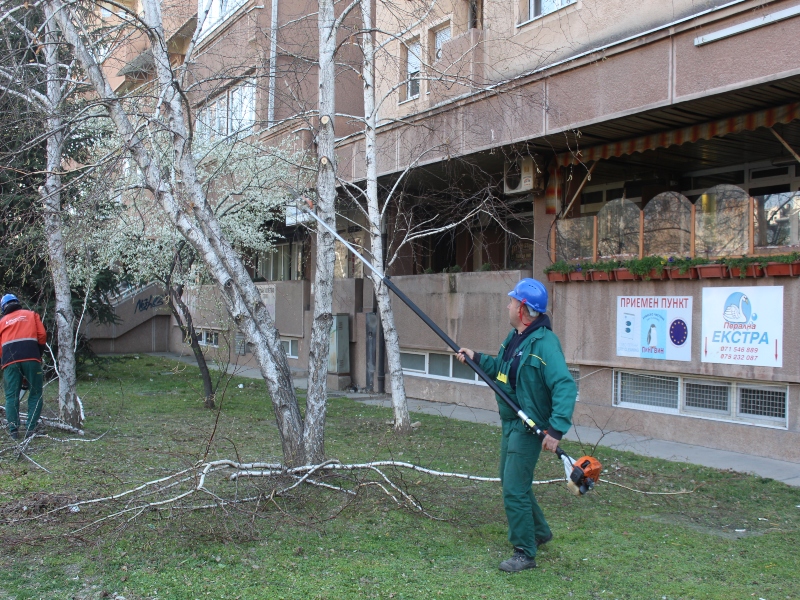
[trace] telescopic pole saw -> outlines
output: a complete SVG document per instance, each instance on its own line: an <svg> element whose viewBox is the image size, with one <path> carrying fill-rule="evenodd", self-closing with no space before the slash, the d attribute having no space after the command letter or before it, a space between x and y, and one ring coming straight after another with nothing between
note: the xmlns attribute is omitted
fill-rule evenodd
<svg viewBox="0 0 800 600"><path fill-rule="evenodd" d="M298 203L297 208L314 219L322 227L341 243L368 268L435 333L457 354L461 347L453 341L443 330L393 283L390 278L373 265L348 242L340 236L315 213L302 203ZM558 446L555 453L563 462L569 490L575 495L580 496L592 490L599 477L602 466L594 457L585 456L575 461ZM523 422L528 430L543 440L546 434L482 369L474 360L464 355L466 364L514 411Z"/></svg>

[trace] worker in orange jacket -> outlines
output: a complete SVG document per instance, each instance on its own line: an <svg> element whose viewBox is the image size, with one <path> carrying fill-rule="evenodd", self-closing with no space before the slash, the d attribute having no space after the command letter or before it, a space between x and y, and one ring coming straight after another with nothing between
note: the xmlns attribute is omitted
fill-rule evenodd
<svg viewBox="0 0 800 600"><path fill-rule="evenodd" d="M17 297L12 294L5 294L0 301L0 310L3 314L0 318L0 364L2 364L6 402L5 406L9 434L16 441L19 437L19 402L23 379L29 381L28 416L25 438L33 435L41 413L43 384L42 357L47 339L46 331L39 315L35 312L23 309Z"/></svg>

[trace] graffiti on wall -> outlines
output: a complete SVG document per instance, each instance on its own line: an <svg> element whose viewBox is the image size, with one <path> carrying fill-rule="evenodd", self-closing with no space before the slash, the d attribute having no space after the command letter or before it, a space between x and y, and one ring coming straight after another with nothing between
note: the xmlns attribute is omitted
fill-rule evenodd
<svg viewBox="0 0 800 600"><path fill-rule="evenodd" d="M135 303L134 314L138 312L145 312L152 308L157 308L163 306L165 302L163 295L151 295L147 297L137 299Z"/></svg>

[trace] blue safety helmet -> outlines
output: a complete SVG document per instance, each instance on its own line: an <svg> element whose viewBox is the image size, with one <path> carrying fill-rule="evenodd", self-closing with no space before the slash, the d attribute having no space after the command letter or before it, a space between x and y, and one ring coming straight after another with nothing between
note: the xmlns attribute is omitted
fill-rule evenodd
<svg viewBox="0 0 800 600"><path fill-rule="evenodd" d="M547 311L548 295L546 288L540 281L530 278L526 278L519 281L512 291L507 295L530 307L536 312L543 313Z"/></svg>
<svg viewBox="0 0 800 600"><path fill-rule="evenodd" d="M19 302L18 298L12 294L5 294L0 301L0 312L5 311L7 305L13 302Z"/></svg>

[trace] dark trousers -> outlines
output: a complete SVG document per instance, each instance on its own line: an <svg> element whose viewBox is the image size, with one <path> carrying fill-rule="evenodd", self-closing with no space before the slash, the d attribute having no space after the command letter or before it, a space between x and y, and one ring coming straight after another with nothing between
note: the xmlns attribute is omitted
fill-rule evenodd
<svg viewBox="0 0 800 600"><path fill-rule="evenodd" d="M502 484L504 505L508 522L508 540L516 548L522 549L531 558L536 555L536 539L546 538L552 533L542 511L532 491L533 474L542 448L541 441L538 437L526 431L522 422L518 419L513 421L503 421L500 460L500 476Z"/></svg>
<svg viewBox="0 0 800 600"><path fill-rule="evenodd" d="M19 430L19 403L23 375L30 384L28 400L27 430L31 431L35 428L38 422L42 408L43 375L41 362L30 360L10 364L3 369L5 395L6 401L5 405L9 433Z"/></svg>

